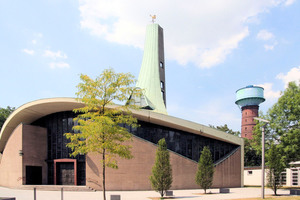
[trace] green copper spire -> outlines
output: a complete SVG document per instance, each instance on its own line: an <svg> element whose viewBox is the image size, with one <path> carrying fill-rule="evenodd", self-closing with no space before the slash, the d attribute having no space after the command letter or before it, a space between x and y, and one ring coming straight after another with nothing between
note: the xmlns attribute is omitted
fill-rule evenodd
<svg viewBox="0 0 300 200"><path fill-rule="evenodd" d="M166 99L165 76L164 51L163 30L158 24L154 23L147 26L146 32L146 36L144 48L144 52L143 59L138 79L136 86L143 89L143 96L139 103L143 108L150 109L156 112L167 114L166 107Z"/></svg>

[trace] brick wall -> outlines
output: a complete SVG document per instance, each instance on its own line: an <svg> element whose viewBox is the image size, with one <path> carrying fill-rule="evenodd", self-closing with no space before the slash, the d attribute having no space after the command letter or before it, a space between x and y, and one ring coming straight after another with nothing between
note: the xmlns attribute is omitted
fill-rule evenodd
<svg viewBox="0 0 300 200"><path fill-rule="evenodd" d="M106 179L106 190L152 190L149 178L153 164L154 166L155 158L156 146L148 142L136 137L133 137L132 148L132 153L134 158L130 160L120 159L118 163L120 169L115 169L107 168ZM185 189L200 188L195 182L195 178L197 167L197 163L189 159L183 157L175 153L171 152L170 157L173 173L173 180L172 189ZM240 149L227 159L218 165L215 169L215 173L213 187L241 187L241 151ZM86 185L95 189L102 190L102 170L100 162L100 155L94 154L88 154L86 162Z"/></svg>
<svg viewBox="0 0 300 200"><path fill-rule="evenodd" d="M12 187L22 185L24 177L23 178L22 169L22 159L23 157L19 155L20 151L22 151L22 134L23 124L21 124L13 131L12 135L9 138L7 142L4 150L3 153L0 166L0 185L3 186Z"/></svg>
<svg viewBox="0 0 300 200"><path fill-rule="evenodd" d="M13 132L8 140L3 153L0 166L0 185L8 187L17 187L26 183L26 165L33 166L42 166L42 183L45 184L47 183L47 166L45 161L47 157L47 132L45 128L38 127L29 125L20 124Z"/></svg>
<svg viewBox="0 0 300 200"><path fill-rule="evenodd" d="M24 125L23 130L23 175L25 178L26 172L26 166L38 166L42 167L42 184L47 184L47 164L45 160L47 159L47 129L45 128L29 125Z"/></svg>

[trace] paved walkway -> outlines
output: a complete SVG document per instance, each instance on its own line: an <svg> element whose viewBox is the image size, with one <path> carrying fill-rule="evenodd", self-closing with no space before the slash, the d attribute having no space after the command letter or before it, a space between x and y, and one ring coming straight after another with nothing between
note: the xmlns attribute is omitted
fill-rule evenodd
<svg viewBox="0 0 300 200"><path fill-rule="evenodd" d="M204 191L200 189L198 190L174 190L173 193L176 200L212 200L239 199L255 197L261 197L261 188L231 188L230 193L226 194L220 194L218 189L213 189L207 191L213 194L203 194ZM110 194L117 194L121 195L121 200L150 200L150 197L159 197L159 193L152 191L112 191L108 191L106 200L110 200ZM102 200L102 192L96 192L74 191L64 191L63 196L63 200ZM0 187L0 197L16 197L16 200L34 200L33 190L12 189L8 188ZM45 191L37 190L36 195L36 200L61 200L61 191ZM279 190L277 194L283 194L288 195L290 190ZM273 194L273 190L267 189L265 191L266 195L270 195Z"/></svg>

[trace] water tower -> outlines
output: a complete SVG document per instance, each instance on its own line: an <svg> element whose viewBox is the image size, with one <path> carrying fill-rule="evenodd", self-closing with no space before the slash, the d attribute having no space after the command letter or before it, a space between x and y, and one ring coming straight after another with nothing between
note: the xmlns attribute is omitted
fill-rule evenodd
<svg viewBox="0 0 300 200"><path fill-rule="evenodd" d="M241 110L242 114L241 137L245 138L252 139L252 134L253 128L256 124L253 118L254 117L258 117L259 104L265 101L264 94L264 89L261 87L250 85L248 86L240 89L236 91L236 100L235 104L237 104Z"/></svg>

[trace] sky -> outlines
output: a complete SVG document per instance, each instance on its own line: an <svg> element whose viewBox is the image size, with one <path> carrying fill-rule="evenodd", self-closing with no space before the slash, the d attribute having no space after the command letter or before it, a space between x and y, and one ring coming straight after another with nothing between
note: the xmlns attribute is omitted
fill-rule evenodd
<svg viewBox="0 0 300 200"><path fill-rule="evenodd" d="M80 82L79 75L85 74L93 78L101 74L103 70L111 67L117 72L131 72L137 79L142 61L146 27L151 21L150 15L157 15L156 21L164 30L167 108L169 115L206 125L217 126L227 124L229 128L238 131L241 125L241 111L235 103L235 91L250 84L264 87L265 102L260 105L260 110L265 113L278 99L290 80L299 83L300 77L300 2L296 0L191 0L187 1L173 0L126 0L30 0L26 1L0 0L0 107L18 107L24 104L38 99L58 97L75 97L76 85Z"/></svg>

